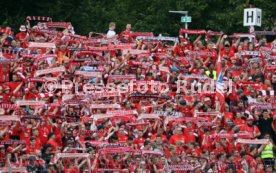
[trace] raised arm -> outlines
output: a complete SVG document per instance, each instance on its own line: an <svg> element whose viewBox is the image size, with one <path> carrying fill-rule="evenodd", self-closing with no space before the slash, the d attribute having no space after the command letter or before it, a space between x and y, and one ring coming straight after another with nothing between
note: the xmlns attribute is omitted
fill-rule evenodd
<svg viewBox="0 0 276 173"><path fill-rule="evenodd" d="M202 35L199 35L195 41L193 43L194 47L200 39L201 39Z"/></svg>

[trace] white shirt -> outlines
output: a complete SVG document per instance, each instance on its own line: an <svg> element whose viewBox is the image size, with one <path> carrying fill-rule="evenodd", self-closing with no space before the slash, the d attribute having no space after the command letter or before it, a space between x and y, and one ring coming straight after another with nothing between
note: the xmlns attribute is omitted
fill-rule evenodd
<svg viewBox="0 0 276 173"><path fill-rule="evenodd" d="M107 38L114 38L116 34L116 32L115 31L109 30L107 33Z"/></svg>

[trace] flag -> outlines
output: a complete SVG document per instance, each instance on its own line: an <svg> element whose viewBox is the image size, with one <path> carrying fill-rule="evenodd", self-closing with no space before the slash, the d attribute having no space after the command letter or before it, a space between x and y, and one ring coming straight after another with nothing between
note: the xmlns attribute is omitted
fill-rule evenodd
<svg viewBox="0 0 276 173"><path fill-rule="evenodd" d="M219 101L220 107L220 108L221 113L224 109L225 104L224 91L224 87L222 71L222 65L221 61L220 52L219 55L218 59L216 72L217 72L216 90L216 99L218 103Z"/></svg>

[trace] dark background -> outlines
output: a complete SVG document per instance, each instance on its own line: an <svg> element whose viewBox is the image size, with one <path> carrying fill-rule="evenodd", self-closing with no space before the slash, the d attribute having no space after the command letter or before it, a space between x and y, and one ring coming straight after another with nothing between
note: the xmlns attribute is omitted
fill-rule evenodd
<svg viewBox="0 0 276 173"><path fill-rule="evenodd" d="M117 27L116 29L117 33L123 30L127 23L131 23L134 31L153 31L155 35L159 34L177 36L180 27L184 27L184 23L180 23L181 14L174 14L167 12L170 10L178 10L189 11L189 16L192 16L192 23L189 23L189 29L202 29L218 31L222 31L229 34L236 32L248 32L248 27L243 27L243 9L249 7L248 0L0 0L0 23L1 27L10 26L17 32L20 24L24 24L26 16L30 15L47 16L52 17L54 21L61 21L72 22L77 34L88 35L89 31L106 32L110 21L116 22ZM254 28L257 30L271 30L276 27L276 0L254 0L254 6L262 9L262 28Z"/></svg>

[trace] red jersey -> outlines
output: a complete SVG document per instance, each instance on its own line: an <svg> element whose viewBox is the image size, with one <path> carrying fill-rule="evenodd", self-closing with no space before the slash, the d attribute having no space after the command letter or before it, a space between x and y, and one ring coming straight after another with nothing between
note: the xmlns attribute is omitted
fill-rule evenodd
<svg viewBox="0 0 276 173"><path fill-rule="evenodd" d="M184 135L172 135L169 141L170 144L176 145L176 142L179 141L183 142L184 144L186 141L186 139Z"/></svg>

